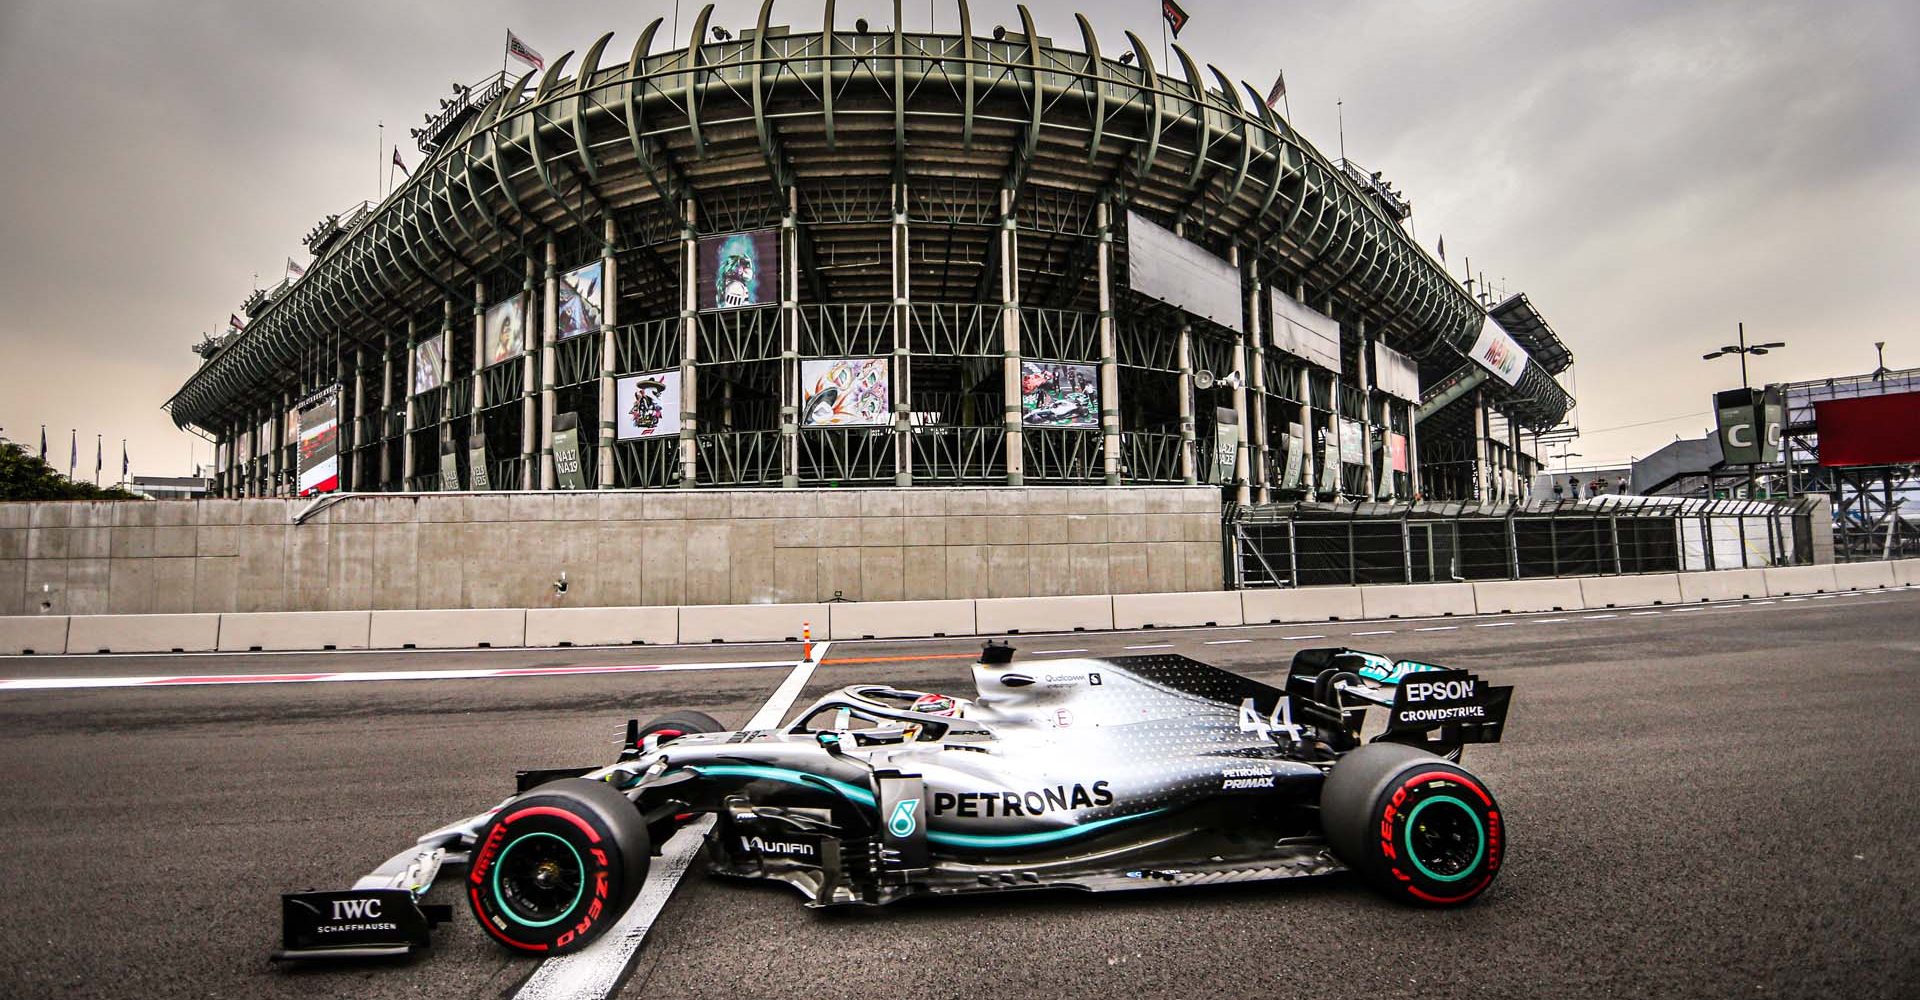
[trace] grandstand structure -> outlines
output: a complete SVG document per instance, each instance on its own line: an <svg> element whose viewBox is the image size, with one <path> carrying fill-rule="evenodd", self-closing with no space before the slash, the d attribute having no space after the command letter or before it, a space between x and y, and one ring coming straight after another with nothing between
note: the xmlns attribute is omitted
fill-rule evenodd
<svg viewBox="0 0 1920 1000"><path fill-rule="evenodd" d="M1524 294L1491 304L1461 285L1408 234L1407 204L1378 177L1321 154L1250 88L1173 45L1169 61L1131 32L1103 44L1085 16L1066 45L1040 35L1024 6L1007 25L978 24L961 0L956 31L906 31L897 2L891 27L837 24L829 0L818 31L778 26L769 0L753 25L716 26L709 5L676 43L655 19L619 51L606 35L532 73L461 86L415 135L427 160L387 198L324 219L307 238L315 258L301 276L248 299L246 329L200 347L203 362L166 405L174 421L218 440L218 496L290 495L304 488L300 415L325 403L340 490L357 491L1219 483L1231 500L1517 497L1537 467L1527 442L1561 422L1574 402L1557 379L1573 358Z"/></svg>

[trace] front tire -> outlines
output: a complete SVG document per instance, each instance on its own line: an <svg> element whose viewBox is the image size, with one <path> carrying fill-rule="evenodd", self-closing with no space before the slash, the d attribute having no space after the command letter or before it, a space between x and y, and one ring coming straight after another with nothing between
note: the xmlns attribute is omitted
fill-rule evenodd
<svg viewBox="0 0 1920 1000"><path fill-rule="evenodd" d="M1392 898L1430 906L1459 906L1472 901L1488 888L1501 867L1507 840L1504 815L1482 781L1457 765L1414 748L1393 743L1374 743L1354 750L1336 763L1322 788L1321 805L1323 825L1335 854L1379 891Z"/></svg>
<svg viewBox="0 0 1920 1000"><path fill-rule="evenodd" d="M605 782L576 778L549 783L507 802L482 831L472 856L466 883L471 912L492 937L511 950L542 954L561 954L581 948L605 931L629 905L646 877L651 845L646 827L632 801Z"/></svg>

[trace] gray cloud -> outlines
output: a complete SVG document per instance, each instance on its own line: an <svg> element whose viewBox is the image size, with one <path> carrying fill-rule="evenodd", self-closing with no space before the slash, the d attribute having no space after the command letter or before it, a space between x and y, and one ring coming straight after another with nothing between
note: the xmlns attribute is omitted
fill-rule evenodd
<svg viewBox="0 0 1920 1000"><path fill-rule="evenodd" d="M1334 100L1345 100L1347 153L1390 177L1415 200L1418 238L1430 247L1442 232L1457 273L1465 257L1509 290L1527 290L1577 352L1581 424L1593 430L1706 411L1706 394L1737 377L1730 362L1699 362L1744 319L1753 334L1792 345L1756 366L1756 378L1785 379L1857 372L1872 366L1871 341L1886 340L1894 364L1920 364L1913 314L1920 208L1920 70L1909 46L1920 33L1920 8L1908 2L1469 2L1241 3L1189 0L1188 51L1261 89L1284 67L1296 124L1327 152L1337 151ZM315 220L376 192L376 120L399 139L448 85L493 70L508 25L552 57L611 29L629 41L653 14L672 18L671 3L314 4L25 1L0 7L0 114L0 236L0 427L27 441L47 422L58 455L68 428L130 440L137 473L185 472L190 446L158 408L196 365L187 347L237 309L255 274L271 283ZM1576 446L1590 460L1625 458L1705 425L1706 416L1593 434ZM1110 49L1128 27L1153 41L1152 4L1081 4ZM1064 42L1078 37L1068 4L1034 4L1041 30ZM1017 20L1011 4L975 4L977 31ZM819 3L786 0L776 20L817 26ZM839 18L888 22L890 3L840 4ZM757 3L720 4L716 23L751 24ZM925 25L929 6L908 2L908 26ZM935 22L950 31L956 17L942 2ZM683 31L698 4L681 6Z"/></svg>

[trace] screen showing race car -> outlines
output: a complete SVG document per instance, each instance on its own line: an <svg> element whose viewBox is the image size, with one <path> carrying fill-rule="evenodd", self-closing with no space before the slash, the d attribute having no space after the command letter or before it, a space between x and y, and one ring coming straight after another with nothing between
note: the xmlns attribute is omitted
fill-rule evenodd
<svg viewBox="0 0 1920 1000"><path fill-rule="evenodd" d="M885 358L844 358L801 360L800 424L804 427L837 426L883 426L888 422L891 405L889 366Z"/></svg>
<svg viewBox="0 0 1920 1000"><path fill-rule="evenodd" d="M1099 371L1097 365L1023 360L1021 364L1022 424L1028 427L1095 429L1099 427L1100 391Z"/></svg>
<svg viewBox="0 0 1920 1000"><path fill-rule="evenodd" d="M616 438L623 441L677 436L681 428L682 396L682 373L678 369L620 377L615 384Z"/></svg>

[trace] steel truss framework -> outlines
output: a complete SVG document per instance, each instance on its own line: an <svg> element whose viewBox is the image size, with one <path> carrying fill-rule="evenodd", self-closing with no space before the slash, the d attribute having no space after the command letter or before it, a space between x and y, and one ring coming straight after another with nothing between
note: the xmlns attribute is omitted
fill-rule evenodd
<svg viewBox="0 0 1920 1000"><path fill-rule="evenodd" d="M286 416L293 401L331 383L343 386L345 488L357 490L475 486L479 453L491 488L554 488L551 431L556 413L580 413L590 486L852 483L1191 482L1205 478L1216 405L1232 412L1240 437L1231 478L1241 499L1281 495L1287 448L1328 448L1339 417L1367 428L1363 464L1340 464L1337 493L1410 496L1419 474L1386 469L1384 432L1413 434L1411 407L1375 392L1367 358L1376 339L1418 359L1428 382L1460 368L1486 312L1354 182L1242 85L1174 45L1175 66L1159 67L1141 38L1126 32L1131 64L1107 57L1083 16L1079 51L1039 38L1024 6L1017 29L979 38L962 0L957 33L859 32L836 25L830 0L817 33L776 26L767 0L754 29L709 42L710 5L695 18L686 48L655 53L656 18L624 57L608 49L611 33L506 86L463 122L392 196L347 217L303 277L272 292L245 332L216 352L167 404L176 422L215 434L223 447L219 491L232 496L282 490L296 462ZM1172 227L1241 271L1241 333L1135 295L1125 282L1127 210ZM712 314L695 309L693 249L699 235L776 227L785 271L778 306ZM799 428L797 398L801 358L863 355L892 358L893 423L878 429ZM1018 400L1021 358L1097 364L1103 405L1099 431L1022 428ZM611 387L619 374L679 369L686 399L678 441L616 442ZM1340 320L1347 364L1336 376L1280 351L1267 330L1271 296L1290 295ZM602 334L554 342L556 275L598 257L612 297ZM480 342L482 309L517 292L535 305L526 355L488 365ZM1557 423L1572 401L1537 363L1498 401L1515 420L1537 429ZM417 343L447 336L441 387L413 395ZM1201 371L1243 376L1212 391L1194 385Z"/></svg>

